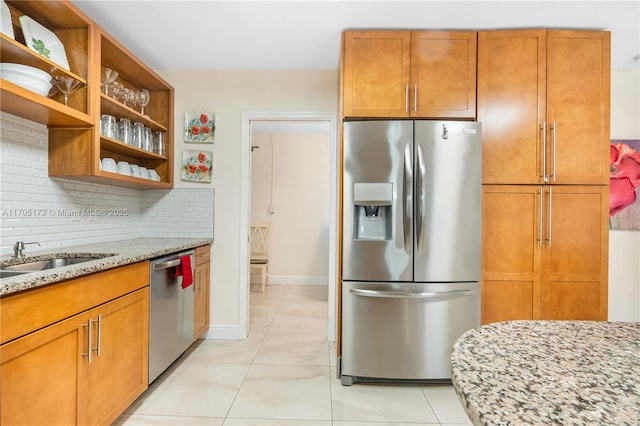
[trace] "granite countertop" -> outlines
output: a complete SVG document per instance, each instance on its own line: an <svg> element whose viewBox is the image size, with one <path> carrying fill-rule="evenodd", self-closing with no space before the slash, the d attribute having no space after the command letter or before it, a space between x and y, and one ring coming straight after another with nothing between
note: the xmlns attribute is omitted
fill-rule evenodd
<svg viewBox="0 0 640 426"><path fill-rule="evenodd" d="M640 425L640 323L576 321L512 321L486 325L469 331L459 338L452 351L452 382L462 404L474 425L570 424L579 425Z"/></svg>
<svg viewBox="0 0 640 426"><path fill-rule="evenodd" d="M45 260L57 257L93 257L106 254L110 256L77 264L0 279L0 296L3 296L80 276L121 266L204 245L213 243L213 239L179 238L140 238L134 239L74 246L44 251L26 250L25 257L21 259L17 259L10 256L3 256L0 260L0 266L5 266L39 260Z"/></svg>

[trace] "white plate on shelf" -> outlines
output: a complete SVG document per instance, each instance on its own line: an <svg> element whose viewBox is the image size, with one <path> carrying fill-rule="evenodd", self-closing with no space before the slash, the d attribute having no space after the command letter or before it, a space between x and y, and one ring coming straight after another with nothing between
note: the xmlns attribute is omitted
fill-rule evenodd
<svg viewBox="0 0 640 426"><path fill-rule="evenodd" d="M5 63L0 63L0 78L44 96L47 96L52 86L51 81L51 76L47 73L39 69L21 64Z"/></svg>
<svg viewBox="0 0 640 426"><path fill-rule="evenodd" d="M26 44L32 50L49 59L70 72L69 65L64 47L62 43L55 34L28 16L24 15L19 17Z"/></svg>
<svg viewBox="0 0 640 426"><path fill-rule="evenodd" d="M10 10L4 1L0 0L0 32L8 36L13 39L15 39Z"/></svg>

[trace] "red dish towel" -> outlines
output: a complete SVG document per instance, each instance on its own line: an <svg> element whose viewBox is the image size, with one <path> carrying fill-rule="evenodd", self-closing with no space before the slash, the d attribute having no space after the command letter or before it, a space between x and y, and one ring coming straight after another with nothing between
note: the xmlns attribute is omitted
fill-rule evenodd
<svg viewBox="0 0 640 426"><path fill-rule="evenodd" d="M184 289L188 288L189 286L193 284L193 277L191 267L191 259L190 255L185 255L180 257L181 263L175 267L175 277L183 276L182 281L181 287Z"/></svg>

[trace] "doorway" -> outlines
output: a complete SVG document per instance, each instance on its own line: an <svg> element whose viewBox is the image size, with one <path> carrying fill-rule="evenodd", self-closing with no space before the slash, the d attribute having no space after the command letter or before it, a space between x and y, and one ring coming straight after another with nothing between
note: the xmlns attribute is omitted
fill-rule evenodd
<svg viewBox="0 0 640 426"><path fill-rule="evenodd" d="M265 135L283 133L317 133L320 128L329 135L329 171L328 242L328 283L327 291L328 295L328 340L335 341L336 329L336 269L337 265L336 252L337 206L337 136L336 115L331 113L243 113L242 119L241 199L240 218L241 233L246 231L246 238L241 238L240 270L239 319L239 338L244 339L248 335L250 318L250 308L251 287L249 261L249 228L251 220L251 155L254 136L260 134ZM267 217L278 208L274 203L273 197L269 193L266 205L261 207L263 216ZM275 279L282 282L292 277L280 276ZM266 140L262 137L263 145ZM274 170L278 170L276 163ZM273 141L267 141L270 145Z"/></svg>

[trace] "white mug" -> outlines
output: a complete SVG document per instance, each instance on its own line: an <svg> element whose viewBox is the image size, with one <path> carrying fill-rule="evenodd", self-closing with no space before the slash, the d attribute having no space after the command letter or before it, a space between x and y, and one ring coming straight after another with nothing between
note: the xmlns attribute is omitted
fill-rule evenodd
<svg viewBox="0 0 640 426"><path fill-rule="evenodd" d="M131 164L130 166L132 173L133 176L138 178L141 177L140 172L140 167L136 164Z"/></svg>
<svg viewBox="0 0 640 426"><path fill-rule="evenodd" d="M115 160L112 158L105 157L101 161L102 170L112 172L116 172L117 168Z"/></svg>
<svg viewBox="0 0 640 426"><path fill-rule="evenodd" d="M129 163L124 161L121 161L117 163L117 172L120 174L124 175L131 176L131 169Z"/></svg>

